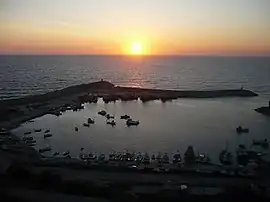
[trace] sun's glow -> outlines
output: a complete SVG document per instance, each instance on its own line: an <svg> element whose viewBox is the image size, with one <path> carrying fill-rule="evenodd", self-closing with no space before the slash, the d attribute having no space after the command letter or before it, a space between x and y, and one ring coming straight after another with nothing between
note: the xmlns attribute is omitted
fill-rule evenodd
<svg viewBox="0 0 270 202"><path fill-rule="evenodd" d="M143 44L139 41L135 42L134 41L131 45L131 54L136 55L142 55L144 53L144 49Z"/></svg>

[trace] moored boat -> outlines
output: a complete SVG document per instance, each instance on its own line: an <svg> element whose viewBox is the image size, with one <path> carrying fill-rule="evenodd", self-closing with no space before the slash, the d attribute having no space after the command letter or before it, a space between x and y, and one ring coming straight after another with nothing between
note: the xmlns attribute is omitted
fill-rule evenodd
<svg viewBox="0 0 270 202"><path fill-rule="evenodd" d="M83 126L86 127L90 127L90 124L88 123L83 123Z"/></svg>
<svg viewBox="0 0 270 202"><path fill-rule="evenodd" d="M269 143L268 145L268 139L263 139L265 140L253 140L253 145L257 145L265 148L268 148Z"/></svg>
<svg viewBox="0 0 270 202"><path fill-rule="evenodd" d="M173 156L173 163L177 164L175 163L181 163L182 160L181 155L179 151L177 151Z"/></svg>
<svg viewBox="0 0 270 202"><path fill-rule="evenodd" d="M106 122L106 123L112 126L115 126L116 124L117 123L113 120L109 121Z"/></svg>
<svg viewBox="0 0 270 202"><path fill-rule="evenodd" d="M51 137L52 137L52 134L44 134L44 139Z"/></svg>
<svg viewBox="0 0 270 202"><path fill-rule="evenodd" d="M88 118L88 124L94 124L95 123L94 119Z"/></svg>
<svg viewBox="0 0 270 202"><path fill-rule="evenodd" d="M236 129L236 132L239 133L248 133L249 131L249 129L247 128L243 128L242 126L238 126Z"/></svg>
<svg viewBox="0 0 270 202"><path fill-rule="evenodd" d="M126 120L130 118L130 116L128 115L124 115L119 118L121 119L125 119Z"/></svg>
<svg viewBox="0 0 270 202"><path fill-rule="evenodd" d="M51 146L46 146L46 147L39 149L39 153L45 153L43 152L51 151Z"/></svg>
<svg viewBox="0 0 270 202"><path fill-rule="evenodd" d="M220 152L219 157L219 159L222 164L227 165L232 165L233 163L233 157L231 153L226 150L228 149L224 149Z"/></svg>
<svg viewBox="0 0 270 202"><path fill-rule="evenodd" d="M128 120L127 118L126 125L129 126L135 126L139 125L139 121L135 121L129 118Z"/></svg>
<svg viewBox="0 0 270 202"><path fill-rule="evenodd" d="M188 147L185 153L185 158L184 156L185 160L185 163L188 164L192 164L196 162L196 158L194 150L192 146L188 146Z"/></svg>
<svg viewBox="0 0 270 202"><path fill-rule="evenodd" d="M102 110L98 112L99 115L104 116L108 113L104 110Z"/></svg>
<svg viewBox="0 0 270 202"><path fill-rule="evenodd" d="M30 137L25 136L21 139L24 141L33 140L33 137L29 136Z"/></svg>
<svg viewBox="0 0 270 202"><path fill-rule="evenodd" d="M36 129L33 131L37 132L41 132L43 130L41 129Z"/></svg>

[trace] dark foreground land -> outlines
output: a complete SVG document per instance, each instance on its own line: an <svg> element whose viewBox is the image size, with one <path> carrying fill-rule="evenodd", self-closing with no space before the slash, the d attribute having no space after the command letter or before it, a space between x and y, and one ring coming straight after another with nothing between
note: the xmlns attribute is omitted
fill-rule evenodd
<svg viewBox="0 0 270 202"><path fill-rule="evenodd" d="M11 128L15 127L19 124L31 119L50 113L51 114L59 115L61 111L65 111L69 106L74 110L78 109L82 103L89 102L97 102L97 98L99 97L103 98L104 102L106 103L118 100L126 101L139 99L143 102L154 100L160 100L164 102L179 98L205 98L228 97L232 97L236 96L241 97L248 97L257 96L257 94L251 91L242 89L220 90L194 91L163 90L159 89L149 89L126 87L120 87L105 81L97 82L68 87L61 90L55 91L40 95L35 95L17 99L5 100L0 101L0 112L2 116L0 118L0 127Z"/></svg>

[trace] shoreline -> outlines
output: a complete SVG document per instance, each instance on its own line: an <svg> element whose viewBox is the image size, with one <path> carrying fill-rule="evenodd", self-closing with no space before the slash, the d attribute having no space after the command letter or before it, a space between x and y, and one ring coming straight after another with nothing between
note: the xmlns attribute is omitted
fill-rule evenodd
<svg viewBox="0 0 270 202"><path fill-rule="evenodd" d="M207 98L230 97L253 97L259 95L249 90L240 89L218 90L191 91L183 90L173 90L151 89L142 88L124 87L116 86L108 81L98 81L93 83L71 86L60 90L49 92L45 94L28 96L22 98L7 100L0 100L0 112L2 116L0 119L0 128L5 128L12 129L25 122L38 117L48 114L59 115L69 107L76 111L81 108L81 104L89 102L90 103L96 103L98 98L102 98L105 103L113 102L117 100L125 101L136 100L140 99L142 102L146 102L154 100L160 100L165 102L180 98Z"/></svg>

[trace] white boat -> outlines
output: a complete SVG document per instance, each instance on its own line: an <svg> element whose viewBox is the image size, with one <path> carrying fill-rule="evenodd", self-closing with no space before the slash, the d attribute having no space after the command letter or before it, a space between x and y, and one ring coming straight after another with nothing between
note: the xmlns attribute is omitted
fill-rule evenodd
<svg viewBox="0 0 270 202"><path fill-rule="evenodd" d="M44 139L47 138L52 137L52 134L44 134Z"/></svg>
<svg viewBox="0 0 270 202"><path fill-rule="evenodd" d="M136 126L139 125L139 121L135 121L131 119L128 119L126 122L127 127L128 126L132 126L132 125Z"/></svg>

